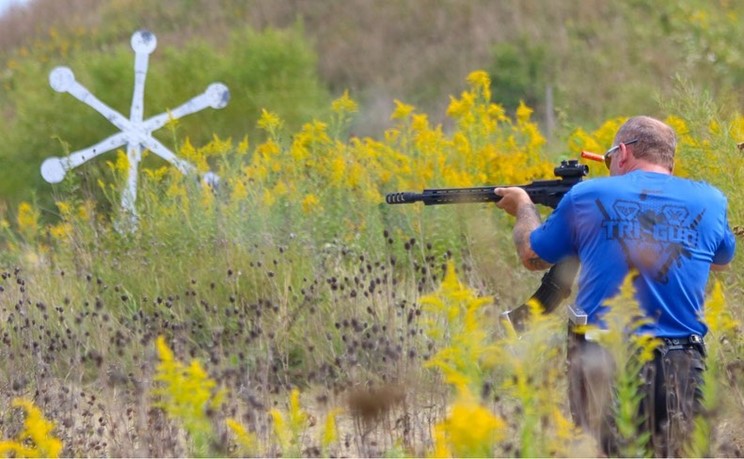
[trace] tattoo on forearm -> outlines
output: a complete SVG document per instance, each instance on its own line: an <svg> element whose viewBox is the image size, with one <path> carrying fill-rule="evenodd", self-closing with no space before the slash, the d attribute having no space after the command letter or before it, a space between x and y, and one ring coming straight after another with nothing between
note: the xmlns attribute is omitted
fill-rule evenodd
<svg viewBox="0 0 744 459"><path fill-rule="evenodd" d="M532 268L536 270L546 269L551 266L533 252L530 245L530 233L541 225L541 220L538 212L533 203L520 206L517 210L516 217L516 221L513 232L513 238L518 254L522 260Z"/></svg>
<svg viewBox="0 0 744 459"><path fill-rule="evenodd" d="M518 207L516 215L516 220L513 232L514 241L520 254L524 253L524 249L529 247L529 237L531 232L540 225L540 218L535 205L531 203Z"/></svg>

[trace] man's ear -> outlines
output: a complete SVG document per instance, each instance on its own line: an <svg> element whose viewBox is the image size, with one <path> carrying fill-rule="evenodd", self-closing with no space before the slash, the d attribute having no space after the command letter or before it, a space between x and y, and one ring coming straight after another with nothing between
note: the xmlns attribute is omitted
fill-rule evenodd
<svg viewBox="0 0 744 459"><path fill-rule="evenodd" d="M629 158L628 157L629 153L625 144L621 143L619 146L619 151L615 154L617 154L618 167L622 167L621 168L625 165Z"/></svg>

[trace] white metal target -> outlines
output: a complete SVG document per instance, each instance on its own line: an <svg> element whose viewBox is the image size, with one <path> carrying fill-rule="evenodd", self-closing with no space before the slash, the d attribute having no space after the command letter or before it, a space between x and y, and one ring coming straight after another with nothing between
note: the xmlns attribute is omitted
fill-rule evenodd
<svg viewBox="0 0 744 459"><path fill-rule="evenodd" d="M122 194L121 205L129 219L128 226L131 230L136 227L138 218L135 206L139 163L141 159L143 147L172 164L183 174L190 174L198 172L193 165L178 157L160 142L152 136L152 132L162 127L171 119L177 119L209 107L216 109L224 108L229 100L229 90L224 84L214 83L208 86L205 92L195 97L169 112L165 112L143 121L143 105L144 91L149 55L156 49L157 41L155 35L147 30L141 30L134 33L131 40L131 45L135 53L133 97L129 119L99 100L87 89L75 80L72 70L67 67L56 67L49 75L50 86L57 92L67 92L77 99L95 109L121 131L87 148L75 152L63 158L49 157L41 165L41 176L49 183L60 183L68 171L104 153L122 146L126 144L129 166L127 186ZM220 178L215 173L207 172L202 178L209 186L216 186Z"/></svg>

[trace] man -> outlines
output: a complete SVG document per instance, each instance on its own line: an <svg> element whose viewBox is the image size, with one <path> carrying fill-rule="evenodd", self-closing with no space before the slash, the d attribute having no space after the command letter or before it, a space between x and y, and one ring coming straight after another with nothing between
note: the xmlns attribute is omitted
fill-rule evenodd
<svg viewBox="0 0 744 459"><path fill-rule="evenodd" d="M581 263L575 309L585 313L589 324L602 325L601 316L607 310L605 301L618 293L621 284L631 269L635 271L634 283L639 303L651 322L638 331L662 338L663 343L645 376L648 380L644 414L652 429L652 441L657 455L680 455L684 432L669 424L682 419L688 427L700 404L704 351L703 338L708 330L700 319L709 272L724 268L734 257L735 239L727 220L727 200L720 191L705 183L672 176L676 144L675 131L660 120L638 115L622 125L604 158L611 176L582 182L571 189L543 225L535 207L522 188L496 188L495 193L503 198L497 205L516 218L513 235L517 251L525 267L531 270L542 270L567 257L577 257ZM572 333L568 345L570 406L575 422L597 438L605 453L612 454L614 447L608 413L613 365L604 349L588 337Z"/></svg>

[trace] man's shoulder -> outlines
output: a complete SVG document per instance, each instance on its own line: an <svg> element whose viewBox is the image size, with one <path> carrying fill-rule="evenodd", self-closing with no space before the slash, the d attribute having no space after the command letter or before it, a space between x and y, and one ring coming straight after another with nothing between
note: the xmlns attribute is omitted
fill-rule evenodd
<svg viewBox="0 0 744 459"><path fill-rule="evenodd" d="M718 188L712 184L706 181L674 176L674 182L679 189L686 189L690 192L700 196L701 197L705 197L709 199L718 199L726 202L726 195Z"/></svg>
<svg viewBox="0 0 744 459"><path fill-rule="evenodd" d="M650 179L642 174L625 174L625 175L606 177L599 177L580 182L571 189L572 198L576 199L589 196L596 197L607 193L614 194L625 189L630 191L639 187L651 189L658 185L658 181L654 184L653 180L660 178L656 175ZM707 181L692 179L669 175L665 181L663 188L666 193L683 194L691 193L703 198L719 200L726 203L726 198L722 191Z"/></svg>
<svg viewBox="0 0 744 459"><path fill-rule="evenodd" d="M577 198L587 196L594 196L598 194L601 194L609 190L613 189L613 183L618 184L617 179L623 178L619 176L617 177L598 177L583 181L573 186L570 192L573 198Z"/></svg>

